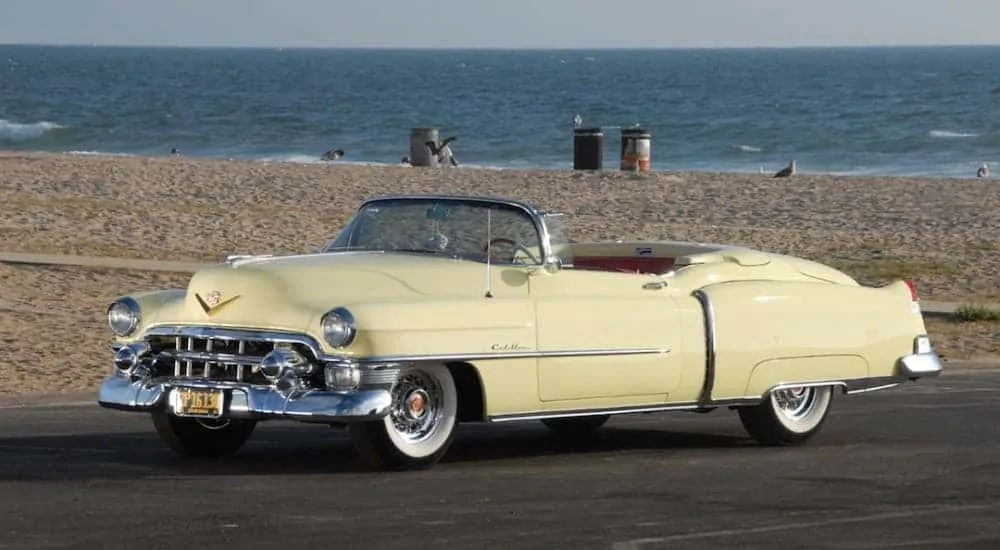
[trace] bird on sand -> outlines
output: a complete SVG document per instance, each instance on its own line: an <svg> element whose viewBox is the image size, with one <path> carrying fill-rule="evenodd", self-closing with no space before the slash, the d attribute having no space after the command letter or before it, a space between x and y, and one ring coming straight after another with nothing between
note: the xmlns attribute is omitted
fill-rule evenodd
<svg viewBox="0 0 1000 550"><path fill-rule="evenodd" d="M792 176L796 173L797 165L795 160L793 159L787 167L775 173L773 177L778 178L788 177Z"/></svg>
<svg viewBox="0 0 1000 550"><path fill-rule="evenodd" d="M989 177L990 172L987 164L983 162L977 171L977 177L982 178Z"/></svg>

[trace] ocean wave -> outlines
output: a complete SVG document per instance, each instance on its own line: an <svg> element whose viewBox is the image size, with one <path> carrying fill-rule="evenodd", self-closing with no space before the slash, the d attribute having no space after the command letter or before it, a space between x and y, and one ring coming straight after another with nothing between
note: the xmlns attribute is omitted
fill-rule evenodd
<svg viewBox="0 0 1000 550"><path fill-rule="evenodd" d="M933 138L953 139L958 138L972 138L979 137L980 134L964 132L958 132L943 130L932 130L927 134Z"/></svg>
<svg viewBox="0 0 1000 550"><path fill-rule="evenodd" d="M763 150L759 147L752 146L750 145L741 144L739 145L734 145L733 148L741 152L752 153L758 153Z"/></svg>
<svg viewBox="0 0 1000 550"><path fill-rule="evenodd" d="M126 153L114 153L97 151L87 150L71 150L66 153L70 155L81 156L102 156L125 157L133 157L137 155Z"/></svg>
<svg viewBox="0 0 1000 550"><path fill-rule="evenodd" d="M45 121L30 123L17 123L4 119L0 119L0 141L23 141L37 138L46 133L52 130L63 128L65 127L53 122Z"/></svg>

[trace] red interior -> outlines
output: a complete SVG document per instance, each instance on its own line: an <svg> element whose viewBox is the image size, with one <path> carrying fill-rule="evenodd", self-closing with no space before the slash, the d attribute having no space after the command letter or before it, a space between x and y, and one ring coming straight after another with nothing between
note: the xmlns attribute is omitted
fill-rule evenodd
<svg viewBox="0 0 1000 550"><path fill-rule="evenodd" d="M635 272L646 274L658 274L666 272L674 265L675 258L665 257L641 256L629 257L603 256L601 257L577 257L572 261L575 267L589 268L610 271Z"/></svg>

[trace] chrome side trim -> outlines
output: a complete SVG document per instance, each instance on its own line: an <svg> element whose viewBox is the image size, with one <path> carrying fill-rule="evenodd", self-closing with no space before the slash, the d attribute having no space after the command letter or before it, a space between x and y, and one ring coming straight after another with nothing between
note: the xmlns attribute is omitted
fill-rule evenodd
<svg viewBox="0 0 1000 550"><path fill-rule="evenodd" d="M841 387L847 395L871 392L895 387L908 379L904 376L885 377L842 380L821 380L799 383L785 383L774 386L761 396L747 396L717 400L707 404L700 402L686 402L671 404L624 407L531 412L491 415L486 419L490 422L503 422L527 420L538 420L552 418L583 417L608 414L613 415L678 411L689 411L708 412L719 407L730 407L753 406L760 404L770 391L800 386L812 387L831 386Z"/></svg>
<svg viewBox="0 0 1000 550"><path fill-rule="evenodd" d="M794 388L807 387L818 387L831 386L846 387L846 381L835 379L830 380L824 380L780 383L768 389L764 395L766 395L772 392Z"/></svg>
<svg viewBox="0 0 1000 550"><path fill-rule="evenodd" d="M696 298L702 306L704 314L704 322L706 357L705 372L703 385L699 401L701 404L707 406L712 402L712 394L714 387L716 372L716 326L714 309L707 293L700 288L693 293Z"/></svg>
<svg viewBox="0 0 1000 550"><path fill-rule="evenodd" d="M401 363L424 361L447 361L530 358L613 356L664 354L670 353L671 349L666 347L646 348L612 348L483 352L444 354L397 355L359 357L327 354L322 351L317 340L306 334L276 331L259 331L251 329L217 328L198 326L171 326L157 325L146 330L142 337L153 336L189 337L222 340L271 341L269 342L300 344L307 347L315 356L319 362L352 363L363 366L372 364ZM213 354L211 358L206 353L193 351L172 351L170 353L198 360L224 361ZM112 347L124 345L115 342Z"/></svg>
<svg viewBox="0 0 1000 550"><path fill-rule="evenodd" d="M369 362L380 363L400 363L424 361L449 361L527 358L587 357L600 356L617 356L666 354L670 352L670 348L622 348L620 349L585 349L541 351L518 351L483 353L438 354L426 355L376 356L356 359L359 363L364 364Z"/></svg>
<svg viewBox="0 0 1000 550"><path fill-rule="evenodd" d="M581 417L609 414L613 415L688 410L699 409L699 404L690 402L670 405L636 406L630 407L609 408L578 410L570 410L492 415L488 417L488 421L496 423L512 421L533 420L539 420L552 418Z"/></svg>

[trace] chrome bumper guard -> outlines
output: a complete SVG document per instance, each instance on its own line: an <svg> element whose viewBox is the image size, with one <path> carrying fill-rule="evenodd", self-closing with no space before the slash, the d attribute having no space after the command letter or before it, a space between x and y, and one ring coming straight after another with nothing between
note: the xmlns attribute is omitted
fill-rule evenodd
<svg viewBox="0 0 1000 550"><path fill-rule="evenodd" d="M281 419L323 423L330 422L374 420L384 417L388 413L391 401L389 388L362 389L344 392L318 389L302 389L284 392L269 386L256 386L244 383L218 381L202 379L158 379L132 381L127 374L117 372L105 380L100 389L98 401L101 406L114 409L134 411L164 411L173 413L170 397L170 392L178 388L203 388L223 390L225 397L222 418L265 420L269 419Z"/></svg>
<svg viewBox="0 0 1000 550"><path fill-rule="evenodd" d="M942 372L943 366L938 355L932 346L929 337L925 335L921 335L914 339L914 353L900 358L898 362L899 374L910 379L937 376Z"/></svg>

